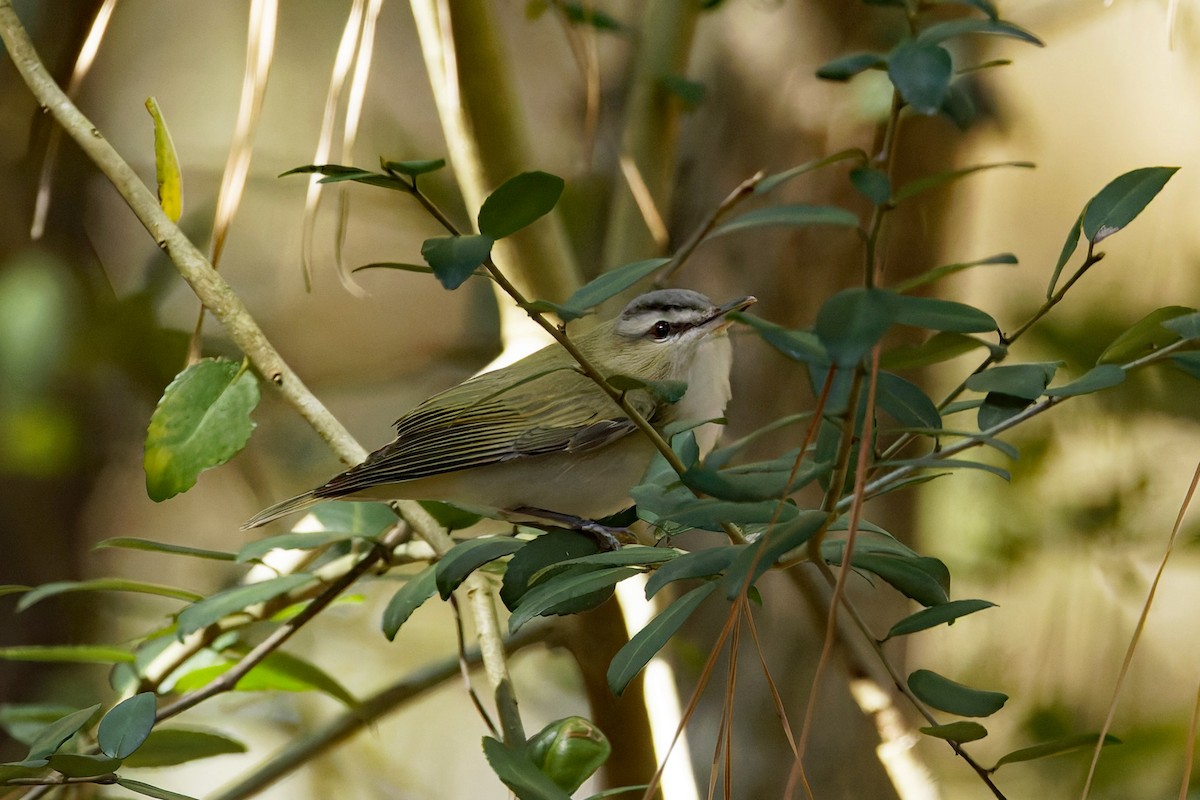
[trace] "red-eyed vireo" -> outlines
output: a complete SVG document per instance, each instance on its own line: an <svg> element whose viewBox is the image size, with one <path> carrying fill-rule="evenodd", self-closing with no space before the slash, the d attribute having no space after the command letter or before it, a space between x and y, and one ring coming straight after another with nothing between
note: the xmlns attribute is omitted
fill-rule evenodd
<svg viewBox="0 0 1200 800"><path fill-rule="evenodd" d="M585 520L599 519L630 506L629 491L641 478L656 450L608 394L575 368L576 362L559 344L553 344L509 366L478 375L423 402L396 422L397 438L322 486L267 508L244 525L253 528L325 500L438 500L506 515L544 511ZM718 306L697 291L665 288L633 299L615 319L604 322L573 340L579 349L605 376L624 375L644 381L682 381L688 386L681 399L670 404L642 387L626 394L635 409L658 429L675 421L699 422L720 418L730 397L731 348L726 332L729 312L746 308L756 300L748 296Z"/></svg>

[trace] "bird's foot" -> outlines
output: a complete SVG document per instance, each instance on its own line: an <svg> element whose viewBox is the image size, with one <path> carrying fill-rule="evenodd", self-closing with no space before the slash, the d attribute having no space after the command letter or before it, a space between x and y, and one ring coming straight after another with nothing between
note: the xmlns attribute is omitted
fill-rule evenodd
<svg viewBox="0 0 1200 800"><path fill-rule="evenodd" d="M586 534L595 541L602 551L611 551L618 550L624 544L638 543L636 537L628 528L608 526L592 520L539 508L523 507L512 510L513 514L547 521L559 526Z"/></svg>

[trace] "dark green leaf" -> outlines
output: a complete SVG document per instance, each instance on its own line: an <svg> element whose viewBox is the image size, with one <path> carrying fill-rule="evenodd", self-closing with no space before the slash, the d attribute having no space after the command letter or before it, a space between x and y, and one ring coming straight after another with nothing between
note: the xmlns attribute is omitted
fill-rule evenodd
<svg viewBox="0 0 1200 800"><path fill-rule="evenodd" d="M694 109L702 103L706 94L706 87L702 82L691 80L679 75L670 74L662 76L659 80L663 88L678 98L688 110Z"/></svg>
<svg viewBox="0 0 1200 800"><path fill-rule="evenodd" d="M1008 422L1029 407L1035 401L999 392L989 392L979 406L977 417L977 424L980 431L992 430ZM1004 473L1005 480L1009 479L1008 474Z"/></svg>
<svg viewBox="0 0 1200 800"><path fill-rule="evenodd" d="M30 778L40 776L48 765L48 759L29 760L18 762L12 762L0 763L0 791L7 791L5 782L15 778Z"/></svg>
<svg viewBox="0 0 1200 800"><path fill-rule="evenodd" d="M1046 388L1045 395L1056 397L1069 397L1091 393L1112 387L1120 384L1125 380L1126 374L1121 367L1111 364L1102 364L1090 370L1075 380L1062 386Z"/></svg>
<svg viewBox="0 0 1200 800"><path fill-rule="evenodd" d="M190 366L177 376L166 389L151 418L145 443L144 465L148 495L157 503L192 488L200 472L224 463L243 448L255 426L249 415L260 401L257 380L251 372L232 361L205 359Z"/></svg>
<svg viewBox="0 0 1200 800"><path fill-rule="evenodd" d="M48 764L51 768L68 777L75 778L87 778L110 774L120 767L123 763L121 759L98 755L70 753L56 753L48 758Z"/></svg>
<svg viewBox="0 0 1200 800"><path fill-rule="evenodd" d="M648 599L669 583L680 580L717 575L728 567L740 553L750 545L725 545L686 554L661 565L652 573L647 582L645 592Z"/></svg>
<svg viewBox="0 0 1200 800"><path fill-rule="evenodd" d="M859 227L859 218L848 210L835 206L829 206L802 204L792 204L762 208L748 212L716 227L711 234L712 238L739 231L766 226L790 226L829 225L849 227Z"/></svg>
<svg viewBox="0 0 1200 800"><path fill-rule="evenodd" d="M645 390L662 402L672 404L677 402L685 395L687 388L687 384L681 381L660 381L643 379L623 374L615 374L607 377L606 380L613 388L623 392Z"/></svg>
<svg viewBox="0 0 1200 800"><path fill-rule="evenodd" d="M382 622L382 629L389 641L394 639L399 629L417 608L436 593L436 565L430 565L415 576L411 578L393 595L384 612Z"/></svg>
<svg viewBox="0 0 1200 800"><path fill-rule="evenodd" d="M273 550L307 550L316 549L340 541L344 541L354 538L351 534L340 531L318 531L316 532L296 532L278 535L251 542L241 548L237 556L237 561L241 563L257 561Z"/></svg>
<svg viewBox="0 0 1200 800"><path fill-rule="evenodd" d="M597 566L605 567L616 566L642 566L660 564L676 559L679 555L678 551L665 547L653 547L633 545L627 545L618 550L602 552L572 558L549 565L531 576L530 581L535 584L542 580L547 570L574 565Z"/></svg>
<svg viewBox="0 0 1200 800"><path fill-rule="evenodd" d="M398 262L377 262L366 264L352 269L351 272L355 273L366 270L373 269L387 269L412 272L424 274L434 274L433 268L427 265L421 265ZM488 278L492 277L485 270L477 269L467 277L481 277Z"/></svg>
<svg viewBox="0 0 1200 800"><path fill-rule="evenodd" d="M966 335L948 332L940 332L920 345L898 347L883 354L880 360L881 368L889 370L901 370L914 369L946 361L981 347L988 347L987 343Z"/></svg>
<svg viewBox="0 0 1200 800"><path fill-rule="evenodd" d="M357 701L342 684L316 665L299 657L277 650L269 655L238 680L234 687L236 691L255 691L290 692L321 691L351 707L357 706ZM228 661L192 670L176 680L174 688L179 691L193 691L203 688L235 667L236 662Z"/></svg>
<svg viewBox="0 0 1200 800"><path fill-rule="evenodd" d="M583 316L599 305L624 291L650 275L671 261L666 258L654 258L628 264L603 273L573 293L561 306L557 306L557 312L564 322Z"/></svg>
<svg viewBox="0 0 1200 800"><path fill-rule="evenodd" d="M978 172L992 169L1009 167L1022 168L1036 168L1035 163L1024 161L1009 161L976 165L968 167L940 172L914 180L901 186L894 195L893 202L898 203L924 192L941 186Z"/></svg>
<svg viewBox="0 0 1200 800"><path fill-rule="evenodd" d="M787 473L779 471L739 474L729 471L720 471L698 466L693 466L688 468L681 477L683 484L700 493L724 500L739 502L751 502L783 498L789 491Z"/></svg>
<svg viewBox="0 0 1200 800"><path fill-rule="evenodd" d="M897 295L895 302L896 321L901 324L935 330L963 333L988 332L997 330L998 326L995 320L988 314L972 306L938 298L903 295Z"/></svg>
<svg viewBox="0 0 1200 800"><path fill-rule="evenodd" d="M524 595L509 620L509 631L514 632L535 616L551 613L563 604L577 598L610 587L640 571L629 567L613 567L574 573L569 569L529 589Z"/></svg>
<svg viewBox="0 0 1200 800"><path fill-rule="evenodd" d="M985 471L1007 480L1011 480L1010 474L1005 470L988 463L955 458L945 458L938 456L925 456L908 459L891 460L880 464L879 466L896 467L900 466L935 469L973 469Z"/></svg>
<svg viewBox="0 0 1200 800"><path fill-rule="evenodd" d="M384 170L398 173L413 177L439 170L446 166L445 159L414 160L402 161L389 161L381 159L381 165Z"/></svg>
<svg viewBox="0 0 1200 800"><path fill-rule="evenodd" d="M126 778L118 778L117 784L131 791L160 800L195 800L195 798L155 786L138 781Z"/></svg>
<svg viewBox="0 0 1200 800"><path fill-rule="evenodd" d="M986 737L988 733L985 727L978 723L970 721L957 721L951 723L935 726L918 728L921 733L938 738L959 743L965 743L978 740Z"/></svg>
<svg viewBox="0 0 1200 800"><path fill-rule="evenodd" d="M1105 350L1098 359L1097 364L1123 364L1140 358L1180 339L1179 333L1165 327L1164 323L1174 319L1195 313L1196 309L1182 306L1168 306L1152 311L1120 335Z"/></svg>
<svg viewBox="0 0 1200 800"><path fill-rule="evenodd" d="M947 276L963 270L970 270L972 266L983 266L991 264L1016 264L1016 257L1011 253L998 253L987 258L981 258L976 261L961 261L955 264L945 264L923 272L897 284L892 289L895 293L902 294L935 282Z"/></svg>
<svg viewBox="0 0 1200 800"><path fill-rule="evenodd" d="M336 165L308 165L302 167L298 167L283 173L278 177L283 177L294 174L318 173L327 176L321 179L320 183L331 183L345 181L352 181L396 191L412 192L411 188L405 183L389 175L375 173L359 168Z"/></svg>
<svg viewBox="0 0 1200 800"><path fill-rule="evenodd" d="M967 388L979 392L995 392L1027 400L1034 400L1041 396L1062 362L1037 362L1025 364L997 366L969 377L966 382Z"/></svg>
<svg viewBox="0 0 1200 800"><path fill-rule="evenodd" d="M770 345L789 358L804 363L828 365L829 361L828 355L814 332L809 331L789 330L756 316L742 312L734 312L729 315L732 320L750 325L760 337Z"/></svg>
<svg viewBox="0 0 1200 800"><path fill-rule="evenodd" d="M950 601L922 610L902 619L892 626L884 638L887 639L928 629L943 624L951 624L961 617L996 605L986 600L972 599Z"/></svg>
<svg viewBox="0 0 1200 800"><path fill-rule="evenodd" d="M608 684L614 695L620 696L628 684L659 651L698 607L717 587L716 582L708 582L683 595L661 612L619 650L610 663L607 673Z"/></svg>
<svg viewBox="0 0 1200 800"><path fill-rule="evenodd" d="M498 740L490 737L483 737L483 750L489 764L500 779L516 796L520 800L570 800L570 795L556 785L551 779L536 767L525 752L510 749Z"/></svg>
<svg viewBox="0 0 1200 800"><path fill-rule="evenodd" d="M906 596L928 607L944 604L948 601L948 587L950 576L944 564L937 559L929 557L900 557L884 554L862 553L855 552L851 560L855 568L873 573Z"/></svg>
<svg viewBox="0 0 1200 800"><path fill-rule="evenodd" d="M858 364L880 339L895 320L897 294L877 289L849 289L835 294L826 301L818 312L814 331L834 364L840 367L852 367Z"/></svg>
<svg viewBox="0 0 1200 800"><path fill-rule="evenodd" d="M513 611L530 586L535 575L543 575L547 567L598 553L599 545L591 538L578 532L562 530L545 533L528 542L508 563L503 580L500 596L506 607Z"/></svg>
<svg viewBox="0 0 1200 800"><path fill-rule="evenodd" d="M582 717L572 716L550 723L529 739L524 748L531 762L565 792L573 793L598 770L611 754L612 746L597 725Z"/></svg>
<svg viewBox="0 0 1200 800"><path fill-rule="evenodd" d="M1046 298L1050 299L1054 294L1056 285L1063 269L1077 248L1081 235L1083 219L1087 209L1086 208L1081 212L1069 231L1047 287Z"/></svg>
<svg viewBox="0 0 1200 800"><path fill-rule="evenodd" d="M93 549L112 547L187 556L205 559L225 561L235 561L235 554L227 552L210 550L188 546L129 537L115 537L103 540L95 545Z"/></svg>
<svg viewBox="0 0 1200 800"><path fill-rule="evenodd" d="M1200 379L1200 353L1196 352L1188 352L1174 354L1170 357L1171 363L1177 368L1193 378Z"/></svg>
<svg viewBox="0 0 1200 800"><path fill-rule="evenodd" d="M133 662L134 656L128 649L101 645L68 645L64 646L13 646L0 648L0 660L44 662L45 663L88 663L111 664Z"/></svg>
<svg viewBox="0 0 1200 800"><path fill-rule="evenodd" d="M442 600L448 599L452 593L470 574L483 565L502 557L513 554L526 543L510 536L499 536L468 540L457 545L437 562L435 572L435 582Z"/></svg>
<svg viewBox="0 0 1200 800"><path fill-rule="evenodd" d="M863 150L856 148L844 150L823 158L810 161L779 173L768 176L757 184L754 190L754 194L764 194L784 183L796 177L846 159L854 159L863 164L868 163L868 158Z"/></svg>
<svg viewBox="0 0 1200 800"><path fill-rule="evenodd" d="M317 504L311 508L310 515L314 517L322 530L331 531L369 538L381 534L397 523L397 516L387 503L379 502L367 502L337 501Z"/></svg>
<svg viewBox="0 0 1200 800"><path fill-rule="evenodd" d="M816 76L825 80L846 81L858 74L868 69L885 66L886 62L885 58L878 54L872 53L856 53L839 57L828 62L817 69Z"/></svg>
<svg viewBox="0 0 1200 800"><path fill-rule="evenodd" d="M98 703L90 707L69 713L56 720L42 729L32 743L26 757L26 761L44 759L55 753L66 741L87 725L102 705Z"/></svg>
<svg viewBox="0 0 1200 800"><path fill-rule="evenodd" d="M960 131L967 131L977 118L978 112L974 100L973 94L966 86L965 81L959 80L951 83L948 87L940 108L940 112L952 121ZM957 74L961 75L970 69L958 69Z"/></svg>
<svg viewBox="0 0 1200 800"><path fill-rule="evenodd" d="M1200 339L1200 312L1193 313L1173 318L1163 323L1163 327L1178 334L1180 338L1186 341L1190 341Z"/></svg>
<svg viewBox="0 0 1200 800"><path fill-rule="evenodd" d="M157 707L154 692L142 692L126 699L110 710L100 721L97 736L98 743L102 751L111 758L118 759L126 758L139 748L149 734L154 724Z"/></svg>
<svg viewBox="0 0 1200 800"><path fill-rule="evenodd" d="M119 591L153 595L191 602L202 600L203 596L190 591L175 587L116 578L101 578L85 581L68 581L56 582L39 586L22 596L17 607L18 611L23 611L46 598L68 593L92 591Z"/></svg>
<svg viewBox="0 0 1200 800"><path fill-rule="evenodd" d="M217 593L182 610L178 615L176 635L180 640L192 633L214 623L226 615L241 612L250 606L269 601L311 582L313 577L305 574L292 574L234 588Z"/></svg>
<svg viewBox="0 0 1200 800"><path fill-rule="evenodd" d="M420 501L420 505L443 527L451 532L468 528L480 521L483 517L479 514L464 509L449 503L437 501Z"/></svg>
<svg viewBox="0 0 1200 800"><path fill-rule="evenodd" d="M541 171L532 171L519 174L506 181L487 197L479 211L478 222L480 233L493 240L502 239L529 225L552 210L562 193L565 185L562 178Z"/></svg>
<svg viewBox="0 0 1200 800"><path fill-rule="evenodd" d="M681 507L673 509L654 522L668 521L683 527L715 531L721 531L724 524L746 525L751 524L767 524L775 520L784 522L795 518L797 512L794 506L774 500L746 503L732 502L706 498L689 501Z"/></svg>
<svg viewBox="0 0 1200 800"><path fill-rule="evenodd" d="M881 408L903 425L912 427L934 429L941 427L941 417L936 406L918 386L896 375L881 371L877 377L878 394L877 401Z"/></svg>
<svg viewBox="0 0 1200 800"><path fill-rule="evenodd" d="M422 246L422 254L438 279L447 290L454 290L463 284L490 255L494 240L485 235L435 237L425 241Z"/></svg>
<svg viewBox="0 0 1200 800"><path fill-rule="evenodd" d="M1149 167L1133 170L1118 177L1105 186L1088 204L1083 216L1082 227L1083 235L1094 244L1121 230L1140 214L1161 190L1178 169L1178 167Z"/></svg>
<svg viewBox="0 0 1200 800"><path fill-rule="evenodd" d="M883 205L889 201L891 190L890 180L884 172L876 169L865 167L858 167L851 170L849 177L852 184L856 190L875 205Z"/></svg>
<svg viewBox="0 0 1200 800"><path fill-rule="evenodd" d="M965 18L934 24L919 33L916 42L930 44L941 42L951 38L967 34L992 34L1016 39L1039 46L1044 46L1043 41L1030 32L1012 23L994 19L982 19Z"/></svg>
<svg viewBox="0 0 1200 800"><path fill-rule="evenodd" d="M739 553L728 569L721 583L727 599L734 600L744 588L751 586L785 554L805 544L826 522L828 515L822 511L807 510L799 512L792 520L775 524L756 542Z"/></svg>
<svg viewBox="0 0 1200 800"><path fill-rule="evenodd" d="M240 742L218 733L196 729L174 728L160 728L152 731L141 747L125 760L125 766L132 768L173 766L182 763L220 755L246 752L246 746Z"/></svg>
<svg viewBox="0 0 1200 800"><path fill-rule="evenodd" d="M939 45L910 40L900 44L888 57L888 74L893 84L906 103L922 114L931 115L939 111L946 96L953 71L952 60L949 52ZM901 198L898 194L894 201L898 202Z"/></svg>
<svg viewBox="0 0 1200 800"><path fill-rule="evenodd" d="M1027 761L1053 756L1085 747L1089 748L1094 747L1099 737L1099 733L1089 733L1067 737L1042 744L1016 750L1005 755L998 761L991 771L997 770L1005 764ZM1108 746L1123 743L1117 737L1110 735L1105 735L1104 746Z"/></svg>
<svg viewBox="0 0 1200 800"><path fill-rule="evenodd" d="M975 689L953 681L929 670L921 669L910 674L907 681L909 687L920 700L937 709L962 716L973 717L986 717L1000 710L1007 701L1008 696L999 692Z"/></svg>

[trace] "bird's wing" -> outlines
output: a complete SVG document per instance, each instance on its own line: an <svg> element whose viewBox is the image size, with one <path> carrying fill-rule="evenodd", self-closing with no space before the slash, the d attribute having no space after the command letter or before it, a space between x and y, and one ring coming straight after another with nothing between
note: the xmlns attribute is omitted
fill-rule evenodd
<svg viewBox="0 0 1200 800"><path fill-rule="evenodd" d="M635 424L621 412L607 395L584 376L573 372L557 376L555 393L530 391L545 374L562 370L560 365L518 379L504 372L483 374L427 401L396 422L397 439L371 454L363 463L334 478L315 491L319 497L341 497L376 486L512 460L559 452L583 452L609 444L635 430ZM656 403L646 392L632 392L629 398L641 415L651 416Z"/></svg>

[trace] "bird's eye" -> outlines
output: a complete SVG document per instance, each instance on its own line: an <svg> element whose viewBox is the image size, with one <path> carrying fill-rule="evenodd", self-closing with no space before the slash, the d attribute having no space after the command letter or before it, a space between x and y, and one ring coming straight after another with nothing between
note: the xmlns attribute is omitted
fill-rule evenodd
<svg viewBox="0 0 1200 800"><path fill-rule="evenodd" d="M651 330L652 334L656 340L663 340L668 336L671 330L670 324L667 321L661 320L654 324Z"/></svg>

